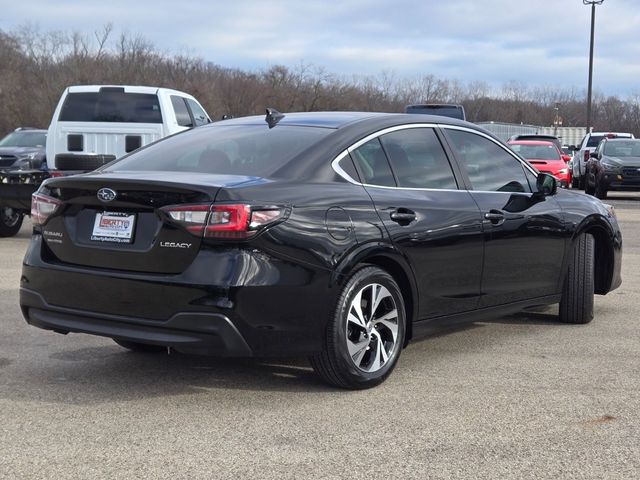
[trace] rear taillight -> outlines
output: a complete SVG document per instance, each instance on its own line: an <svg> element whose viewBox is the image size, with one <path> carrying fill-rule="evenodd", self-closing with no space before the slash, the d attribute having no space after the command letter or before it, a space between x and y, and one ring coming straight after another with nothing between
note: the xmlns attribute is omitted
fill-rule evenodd
<svg viewBox="0 0 640 480"><path fill-rule="evenodd" d="M251 237L264 227L276 223L285 217L286 208L272 206L264 207L258 207L245 204L214 204L212 205L198 205L170 206L161 208L173 221L181 225L192 234L206 238L235 239L246 239Z"/></svg>
<svg viewBox="0 0 640 480"><path fill-rule="evenodd" d="M48 219L57 209L61 203L59 200L42 194L35 193L32 195L31 210L31 220L34 225L44 225Z"/></svg>
<svg viewBox="0 0 640 480"><path fill-rule="evenodd" d="M590 157L590 152L589 150L585 150L584 154L584 158L583 156L585 162L589 161Z"/></svg>

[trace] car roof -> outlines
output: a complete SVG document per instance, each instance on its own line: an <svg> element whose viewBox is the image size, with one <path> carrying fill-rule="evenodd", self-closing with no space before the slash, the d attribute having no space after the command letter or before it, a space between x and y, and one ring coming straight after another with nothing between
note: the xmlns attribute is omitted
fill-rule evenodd
<svg viewBox="0 0 640 480"><path fill-rule="evenodd" d="M625 137L618 137L614 138L605 138L601 141L612 142L626 142L624 143L633 142L640 142L640 139Z"/></svg>
<svg viewBox="0 0 640 480"><path fill-rule="evenodd" d="M475 125L456 119L437 115L369 112L333 111L328 112L303 112L283 113L284 117L278 121L275 129L279 125L318 127L338 129L350 125L366 122L370 120L382 123L396 124L417 123L441 124L465 126L484 131ZM218 121L210 125L265 125L265 115L254 115L256 116L241 117Z"/></svg>
<svg viewBox="0 0 640 480"><path fill-rule="evenodd" d="M124 89L125 93L156 94L161 91L169 93L174 93L184 95L189 95L184 92L176 90L152 86L128 85L76 85L67 87L68 93L96 93L105 88L111 88Z"/></svg>

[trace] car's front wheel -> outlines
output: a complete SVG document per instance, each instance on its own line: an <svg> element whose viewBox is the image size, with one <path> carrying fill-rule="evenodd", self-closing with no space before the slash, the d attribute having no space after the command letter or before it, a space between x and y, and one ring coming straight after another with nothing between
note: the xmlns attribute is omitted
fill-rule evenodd
<svg viewBox="0 0 640 480"><path fill-rule="evenodd" d="M312 366L322 379L331 384L342 388L361 389L372 387L384 381L396 365L404 344L406 317L403 297L395 280L385 271L373 266L367 266L355 272L341 291L334 314L328 325L324 350L311 358Z"/></svg>
<svg viewBox="0 0 640 480"><path fill-rule="evenodd" d="M566 323L583 324L589 323L593 319L594 297L594 239L592 235L583 233L575 241L573 251L571 252L559 307L559 320Z"/></svg>
<svg viewBox="0 0 640 480"><path fill-rule="evenodd" d="M24 214L21 213L9 207L0 207L0 237L8 237L15 236L21 228L23 222Z"/></svg>

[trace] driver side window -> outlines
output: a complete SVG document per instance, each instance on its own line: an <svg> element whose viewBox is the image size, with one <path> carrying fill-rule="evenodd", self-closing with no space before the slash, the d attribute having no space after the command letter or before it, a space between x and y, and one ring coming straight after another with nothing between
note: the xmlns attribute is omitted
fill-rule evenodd
<svg viewBox="0 0 640 480"><path fill-rule="evenodd" d="M517 159L491 140L477 134L461 130L447 129L447 134L457 158L467 173L472 185L472 189L478 191L494 191L530 193L531 189L522 165Z"/></svg>

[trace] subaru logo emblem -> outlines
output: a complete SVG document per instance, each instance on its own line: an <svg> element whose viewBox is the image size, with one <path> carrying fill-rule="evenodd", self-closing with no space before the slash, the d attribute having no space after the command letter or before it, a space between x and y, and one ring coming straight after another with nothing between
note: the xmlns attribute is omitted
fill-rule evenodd
<svg viewBox="0 0 640 480"><path fill-rule="evenodd" d="M97 193L97 197L100 201L105 202L110 202L114 200L116 198L117 194L115 191L109 188L101 188Z"/></svg>

